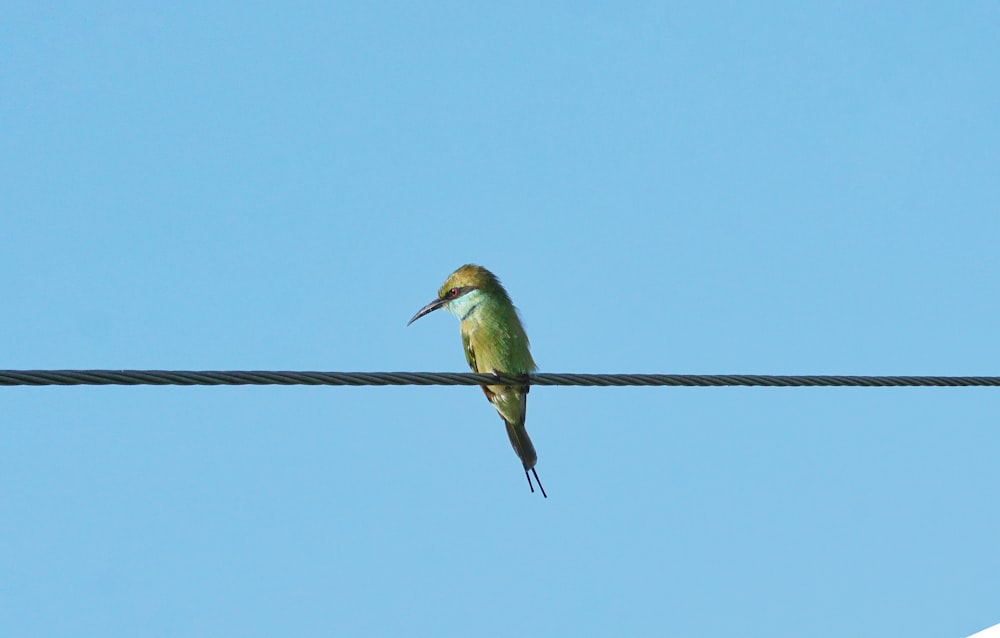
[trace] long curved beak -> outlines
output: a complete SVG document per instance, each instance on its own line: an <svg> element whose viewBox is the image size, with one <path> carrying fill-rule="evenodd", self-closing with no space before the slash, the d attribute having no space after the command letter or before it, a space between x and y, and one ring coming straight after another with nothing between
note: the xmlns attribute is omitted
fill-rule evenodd
<svg viewBox="0 0 1000 638"><path fill-rule="evenodd" d="M447 304L449 300L447 299L436 299L429 303L422 308L411 318L407 324L408 326L418 319L436 310L441 308Z"/></svg>

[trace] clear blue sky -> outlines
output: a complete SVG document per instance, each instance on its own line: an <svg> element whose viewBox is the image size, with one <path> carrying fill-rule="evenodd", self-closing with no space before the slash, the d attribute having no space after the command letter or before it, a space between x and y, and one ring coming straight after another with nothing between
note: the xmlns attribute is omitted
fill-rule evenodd
<svg viewBox="0 0 1000 638"><path fill-rule="evenodd" d="M550 372L999 375L1000 7L994 2L928 3L527 3L338 3L23 3L6 4L0 32L0 368L309 369L344 371L464 371L457 321L442 312L405 327L455 267L479 262L499 274L522 312L540 369ZM476 388L105 388L0 388L0 633L6 636L732 636L965 636L1000 621L999 392L995 389L534 389L527 414L549 500L530 494L497 416Z"/></svg>

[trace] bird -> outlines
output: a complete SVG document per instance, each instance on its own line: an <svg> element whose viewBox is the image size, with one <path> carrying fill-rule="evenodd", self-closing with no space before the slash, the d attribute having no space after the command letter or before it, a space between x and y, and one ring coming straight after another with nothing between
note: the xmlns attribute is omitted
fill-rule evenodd
<svg viewBox="0 0 1000 638"><path fill-rule="evenodd" d="M466 359L473 372L519 377L524 376L526 383L516 385L482 385L482 390L505 424L509 440L522 465L532 493L535 491L532 482L532 474L544 498L548 498L536 471L537 453L525 427L526 405L528 390L527 375L538 369L531 355L529 341L516 309L501 282L492 272L479 265L467 264L460 267L448 276L435 299L419 310L408 322L407 327L420 318L438 309L445 308L459 319L461 336Z"/></svg>

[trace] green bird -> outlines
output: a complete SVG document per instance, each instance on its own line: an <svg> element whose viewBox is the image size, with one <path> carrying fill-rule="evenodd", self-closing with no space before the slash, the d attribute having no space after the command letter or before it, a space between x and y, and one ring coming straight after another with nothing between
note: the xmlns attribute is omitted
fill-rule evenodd
<svg viewBox="0 0 1000 638"><path fill-rule="evenodd" d="M446 308L460 320L460 330L467 362L474 373L500 373L513 376L525 375L537 369L530 352L528 338L518 316L518 312L498 278L487 269L477 265L467 264L459 268L450 275L439 290L437 298L419 310L410 320L407 325L440 308ZM531 475L535 478L543 497L547 496L535 469L537 454L525 428L526 402L529 386L525 385L491 385L481 386L485 395L504 421L509 439L524 468L530 490L534 492Z"/></svg>

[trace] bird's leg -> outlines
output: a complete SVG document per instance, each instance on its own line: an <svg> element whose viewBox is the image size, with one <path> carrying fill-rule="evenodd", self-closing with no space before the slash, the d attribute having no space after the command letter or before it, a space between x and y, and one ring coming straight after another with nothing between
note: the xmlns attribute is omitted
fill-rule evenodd
<svg viewBox="0 0 1000 638"><path fill-rule="evenodd" d="M526 478L529 484L529 488L533 494L535 492L528 469L527 471L526 469L525 472Z"/></svg>
<svg viewBox="0 0 1000 638"><path fill-rule="evenodd" d="M516 374L511 374L503 373L495 368L492 368L489 373L498 378L508 377L517 378L522 382L521 386L526 394L530 389L530 373ZM512 385L507 387L513 387Z"/></svg>
<svg viewBox="0 0 1000 638"><path fill-rule="evenodd" d="M491 374L495 377L500 378L503 376L502 373L495 368L491 369Z"/></svg>

